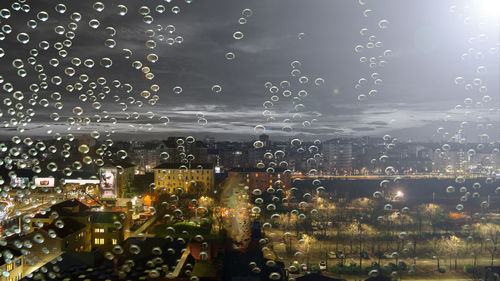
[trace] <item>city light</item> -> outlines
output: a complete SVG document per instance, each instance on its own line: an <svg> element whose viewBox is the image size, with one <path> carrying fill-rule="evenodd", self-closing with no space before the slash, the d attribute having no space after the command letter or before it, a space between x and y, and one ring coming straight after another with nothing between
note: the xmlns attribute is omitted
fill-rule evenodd
<svg viewBox="0 0 500 281"><path fill-rule="evenodd" d="M0 201L0 281L75 280L256 280L269 281L318 280L496 280L500 273L500 131L499 108L500 0L338 1L237 1L233 0L87 1L0 1Z"/></svg>

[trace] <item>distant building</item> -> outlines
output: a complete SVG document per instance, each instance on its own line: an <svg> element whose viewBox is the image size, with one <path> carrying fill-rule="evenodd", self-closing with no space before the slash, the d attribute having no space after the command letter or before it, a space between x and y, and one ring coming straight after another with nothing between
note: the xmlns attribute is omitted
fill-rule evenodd
<svg viewBox="0 0 500 281"><path fill-rule="evenodd" d="M208 148L206 144L201 141L190 139L183 137L170 137L165 141L164 141L157 147L160 152L166 152L169 157L160 157L160 163L187 163L189 159L189 161L194 161L198 163L207 163L208 159Z"/></svg>
<svg viewBox="0 0 500 281"><path fill-rule="evenodd" d="M214 188L214 164L198 164L192 163L188 164L174 163L164 163L154 168L154 180L157 189L161 189L166 191L169 193L173 193L176 188L181 188L186 192L190 192L200 194L209 194L213 192Z"/></svg>
<svg viewBox="0 0 500 281"><path fill-rule="evenodd" d="M154 167L160 164L161 159L160 156L161 152L164 152L165 148L162 143L156 142L144 142L146 143L138 142L133 142L130 147L130 154L129 158L135 163L137 164L136 170L136 174L144 174L147 172L151 172Z"/></svg>
<svg viewBox="0 0 500 281"><path fill-rule="evenodd" d="M259 135L259 141L263 142L265 148L266 147L270 145L269 136L270 135L263 134L261 135Z"/></svg>
<svg viewBox="0 0 500 281"><path fill-rule="evenodd" d="M265 191L269 188L282 189L286 189L291 187L291 175L282 169L276 169L274 173L268 173L265 169L253 168L233 168L228 173L228 178L235 177L240 177L244 182L248 186L253 189L260 189L261 191Z"/></svg>
<svg viewBox="0 0 500 281"><path fill-rule="evenodd" d="M109 165L117 169L117 176L116 180L117 196L122 198L125 197L131 197L135 196L134 188L133 186L136 168L135 164L128 162L114 162Z"/></svg>
<svg viewBox="0 0 500 281"><path fill-rule="evenodd" d="M335 174L346 174L350 173L353 169L353 146L351 141L347 140L338 139L334 139L323 143L323 154L326 160L327 172Z"/></svg>

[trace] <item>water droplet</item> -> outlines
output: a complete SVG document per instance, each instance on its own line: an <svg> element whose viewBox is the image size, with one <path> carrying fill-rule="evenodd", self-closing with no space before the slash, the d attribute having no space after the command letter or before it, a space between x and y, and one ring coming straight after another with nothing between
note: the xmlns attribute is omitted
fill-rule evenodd
<svg viewBox="0 0 500 281"><path fill-rule="evenodd" d="M253 11L251 9L247 8L244 9L244 11L243 9L241 14L245 17L247 18L253 15Z"/></svg>
<svg viewBox="0 0 500 281"><path fill-rule="evenodd" d="M97 11L98 12L102 12L104 10L105 6L102 2L95 2L93 5L93 9Z"/></svg>
<svg viewBox="0 0 500 281"><path fill-rule="evenodd" d="M244 35L241 31L237 31L233 33L233 37L234 39L239 40L243 38L244 36Z"/></svg>
<svg viewBox="0 0 500 281"><path fill-rule="evenodd" d="M118 5L117 8L118 8L118 12L120 16L125 16L127 14L128 10L128 8L124 5Z"/></svg>
<svg viewBox="0 0 500 281"><path fill-rule="evenodd" d="M182 93L182 87L178 86L176 86L173 88L173 92L176 94L178 94Z"/></svg>
<svg viewBox="0 0 500 281"><path fill-rule="evenodd" d="M172 13L176 14L180 13L180 8L178 6L174 6L174 8L173 6L171 10L172 12Z"/></svg>
<svg viewBox="0 0 500 281"><path fill-rule="evenodd" d="M44 11L41 11L37 13L37 17L39 20L44 22L48 20L49 18L49 17L48 13Z"/></svg>
<svg viewBox="0 0 500 281"><path fill-rule="evenodd" d="M222 87L219 85L213 85L211 89L213 91L211 92L217 93L221 93L222 91Z"/></svg>
<svg viewBox="0 0 500 281"><path fill-rule="evenodd" d="M17 36L17 41L23 44L27 44L29 42L30 38L28 34L24 33L19 33Z"/></svg>
<svg viewBox="0 0 500 281"><path fill-rule="evenodd" d="M389 21L385 19L383 19L379 21L378 24L379 28L382 29L386 29L388 27L389 23Z"/></svg>
<svg viewBox="0 0 500 281"><path fill-rule="evenodd" d="M91 19L88 24L89 24L89 25L91 28L96 29L100 26L100 22L96 19Z"/></svg>

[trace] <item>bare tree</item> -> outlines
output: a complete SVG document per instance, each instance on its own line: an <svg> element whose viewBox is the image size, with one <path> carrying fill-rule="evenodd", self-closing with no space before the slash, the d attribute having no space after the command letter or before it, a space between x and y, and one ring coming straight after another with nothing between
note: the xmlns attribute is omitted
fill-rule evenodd
<svg viewBox="0 0 500 281"><path fill-rule="evenodd" d="M424 215L428 217L429 223L431 225L432 233L436 232L435 231L436 225L436 221L438 216L443 213L443 211L441 207L435 204L429 203L431 204L426 204L422 207L424 207Z"/></svg>
<svg viewBox="0 0 500 281"><path fill-rule="evenodd" d="M433 237L429 242L431 249L432 253L435 257L437 261L437 268L439 271L440 263L440 259L444 254L446 251L446 238L444 237L439 238Z"/></svg>
<svg viewBox="0 0 500 281"><path fill-rule="evenodd" d="M309 269L309 261L311 246L317 242L317 240L312 236L306 235L308 234L303 234L302 237L303 238L299 240L298 250L305 254L306 256L307 262L307 266Z"/></svg>
<svg viewBox="0 0 500 281"><path fill-rule="evenodd" d="M484 226L485 237L487 237L485 240L485 249L490 253L491 257L491 265L492 267L494 263L494 259L498 249L500 247L499 242L500 230L500 226L492 223L489 223Z"/></svg>
<svg viewBox="0 0 500 281"><path fill-rule="evenodd" d="M446 251L449 255L450 261L450 270L452 266L451 261L452 261L452 257L454 257L454 264L455 272L457 269L457 259L460 252L462 248L462 239L456 236L452 236L448 239L446 239L445 245Z"/></svg>

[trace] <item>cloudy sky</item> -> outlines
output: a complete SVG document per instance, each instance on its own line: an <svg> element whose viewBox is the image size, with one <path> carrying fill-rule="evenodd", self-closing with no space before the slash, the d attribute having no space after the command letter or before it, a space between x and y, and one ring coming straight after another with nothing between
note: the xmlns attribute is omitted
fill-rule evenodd
<svg viewBox="0 0 500 281"><path fill-rule="evenodd" d="M244 139L265 132L278 139L296 136L325 139L342 136L379 136L390 134L402 140L439 140L452 137L460 128L469 141L477 141L479 134L488 134L491 141L499 140L499 18L489 13L488 1L397 1L266 0L246 1L242 0L144 1L91 1L38 1L20 3L20 8L2 2L1 22L3 34L0 70L3 82L2 96L11 100L1 104L2 136L23 135L47 136L56 133L88 133L94 130L120 138L139 139L155 139L178 135L213 136L220 139ZM21 122L29 108L36 113L19 134L16 122ZM18 33L29 34L29 42L18 42ZM24 98L16 101L14 91L22 91ZM94 67L83 66L88 58L94 61ZM122 17L120 5L127 6L128 12ZM37 48L38 54L29 59L32 48ZM106 67L104 58L109 58L113 65ZM19 68L26 70L26 76L18 75ZM43 21L42 10L48 13L48 20ZM95 29L90 26L96 19L100 24ZM42 41L48 41L49 48L44 50ZM147 71L155 75L147 79ZM58 50L57 42L62 43L62 49ZM79 79L83 73L88 79Z"/></svg>

